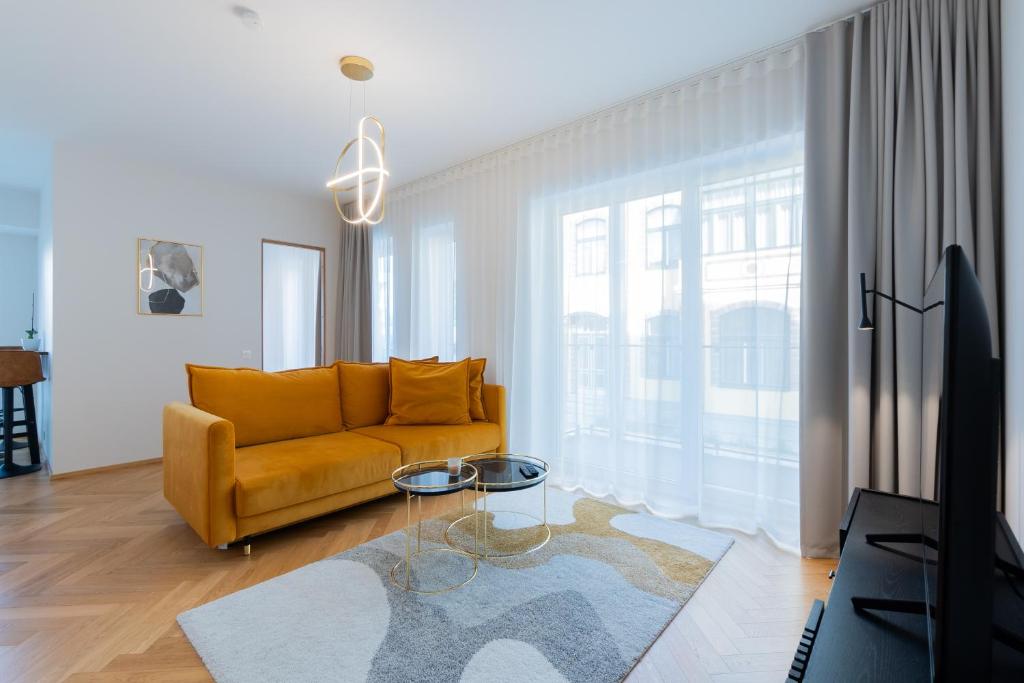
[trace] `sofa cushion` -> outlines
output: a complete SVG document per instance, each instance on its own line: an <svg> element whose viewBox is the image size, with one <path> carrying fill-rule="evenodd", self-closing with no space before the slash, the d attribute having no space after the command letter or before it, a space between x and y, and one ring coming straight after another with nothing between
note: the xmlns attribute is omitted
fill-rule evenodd
<svg viewBox="0 0 1024 683"><path fill-rule="evenodd" d="M236 451L235 474L235 499L237 515L243 517L259 514L389 479L392 472L401 465L401 451L396 445L349 432L338 433L283 441L241 448Z"/></svg>
<svg viewBox="0 0 1024 683"><path fill-rule="evenodd" d="M469 395L469 405L471 418L474 420L484 420L487 418L483 402L483 395L484 375L486 364L486 358L476 358L470 360Z"/></svg>
<svg viewBox="0 0 1024 683"><path fill-rule="evenodd" d="M486 365L486 358L469 358L469 380L468 391L469 413L472 420L487 420L483 397L484 376ZM441 365L453 365L449 362L438 364L438 357L421 361L411 361L413 362L429 362ZM369 423L357 426L369 426ZM342 389L344 395L344 385Z"/></svg>
<svg viewBox="0 0 1024 683"><path fill-rule="evenodd" d="M381 425L355 429L356 433L384 441L397 446L401 449L402 464L408 464L429 460L438 460L492 451L498 447L501 439L501 430L497 424L486 422L475 422L467 425L424 425L402 426Z"/></svg>
<svg viewBox="0 0 1024 683"><path fill-rule="evenodd" d="M387 417L389 394L389 370L387 364L372 363L338 362L337 365L340 378L342 411L344 426L348 429L365 426L383 424Z"/></svg>
<svg viewBox="0 0 1024 683"><path fill-rule="evenodd" d="M469 409L469 359L454 363L429 363L413 362L392 358L390 362L391 389L389 414L386 425L448 425L469 424L471 420Z"/></svg>
<svg viewBox="0 0 1024 683"><path fill-rule="evenodd" d="M253 369L231 369L187 364L187 369L190 398L194 407L232 422L235 429L235 443L238 447L337 432L343 429L338 375L334 368L312 368L279 372L265 372Z"/></svg>
<svg viewBox="0 0 1024 683"><path fill-rule="evenodd" d="M388 416L390 392L390 371L388 363L366 363L339 361L336 364L339 373L341 392L341 407L344 426L349 429L366 426L383 424ZM418 362L436 362L439 358L435 356Z"/></svg>

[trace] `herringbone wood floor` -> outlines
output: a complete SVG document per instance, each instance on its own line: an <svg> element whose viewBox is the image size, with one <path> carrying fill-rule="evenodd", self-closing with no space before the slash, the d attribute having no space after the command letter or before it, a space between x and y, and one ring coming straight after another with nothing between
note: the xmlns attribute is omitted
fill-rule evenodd
<svg viewBox="0 0 1024 683"><path fill-rule="evenodd" d="M178 613L403 527L404 503L395 496L257 538L249 558L236 548L221 552L207 548L162 498L160 464L149 464L51 481L41 474L0 481L0 681L208 681L208 674L174 620ZM778 681L784 678L811 600L827 595L829 561L802 560L781 552L762 539L736 534L736 544L633 671L629 681ZM424 513L439 514L450 501L443 497L424 500Z"/></svg>

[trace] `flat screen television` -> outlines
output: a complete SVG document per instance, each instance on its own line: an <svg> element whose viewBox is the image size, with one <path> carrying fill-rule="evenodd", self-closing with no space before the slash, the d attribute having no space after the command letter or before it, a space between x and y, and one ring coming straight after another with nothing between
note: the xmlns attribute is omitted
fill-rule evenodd
<svg viewBox="0 0 1024 683"><path fill-rule="evenodd" d="M932 528L922 528L924 595L934 681L990 680L993 640L993 588L995 572L995 531L997 520L998 439L1002 372L994 358L990 323L979 281L961 246L948 247L923 299L923 315L921 475L922 499L933 499L939 503L937 539Z"/></svg>

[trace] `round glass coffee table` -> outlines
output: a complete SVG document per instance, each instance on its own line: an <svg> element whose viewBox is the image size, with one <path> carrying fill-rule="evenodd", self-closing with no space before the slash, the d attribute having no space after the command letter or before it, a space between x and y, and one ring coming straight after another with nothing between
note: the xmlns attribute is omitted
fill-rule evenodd
<svg viewBox="0 0 1024 683"><path fill-rule="evenodd" d="M473 465L463 462L459 465L457 474L450 473L447 461L437 460L416 463L398 468L392 473L392 480L396 488L406 493L407 515L405 557L394 565L390 573L393 583L406 591L431 595L451 591L467 584L475 578L478 570L478 554L449 546L422 548L422 497L459 493L462 498L462 509L465 513L465 490L470 489L477 490L478 472ZM461 575L467 577L456 583L447 580L447 574L458 569L444 566L444 562L422 564L417 561L425 555L445 554L447 559L464 558L465 569ZM415 541L415 551L413 548L412 497L417 497L417 515ZM422 585L414 585L414 575L418 573L424 575L416 578L428 584L432 577L440 587L428 588ZM404 576L400 576L400 569L404 564Z"/></svg>
<svg viewBox="0 0 1024 683"><path fill-rule="evenodd" d="M549 472L548 463L528 455L505 453L498 454L490 453L465 458L463 462L474 467L477 473L476 491L483 493L482 508L478 510L475 499L473 512L461 516L450 524L444 534L445 542L453 549L486 559L521 555L538 550L551 539L551 531L546 520L547 507L546 482ZM540 516L517 510L488 510L488 493L521 491L538 486L542 488ZM493 526L499 514L503 522L514 522L505 529L494 529L489 535L488 526ZM480 530L482 525L482 549L480 545ZM526 525L518 524L521 520L527 521ZM500 536L496 540L491 534Z"/></svg>

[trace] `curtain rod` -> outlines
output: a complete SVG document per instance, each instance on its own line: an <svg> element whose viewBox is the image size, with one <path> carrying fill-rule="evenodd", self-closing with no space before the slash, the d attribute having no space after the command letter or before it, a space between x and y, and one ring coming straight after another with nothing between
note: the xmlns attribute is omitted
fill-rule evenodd
<svg viewBox="0 0 1024 683"><path fill-rule="evenodd" d="M883 2L878 2L872 3L843 17L829 21L806 32L807 33L815 33L823 30L837 23L843 22L847 22L859 16L868 12L874 7L880 5L888 4L888 0L884 0Z"/></svg>
<svg viewBox="0 0 1024 683"><path fill-rule="evenodd" d="M570 126L598 119L638 102L680 92L686 87L695 87L704 81L719 78L724 72L740 70L750 64L761 63L774 54L784 54L795 47L798 40L805 35L823 30L833 24L850 20L868 11L877 4L887 4L887 0L881 3L873 3L859 10L840 18L832 20L818 27L703 70L691 75L648 90L602 108L556 125L537 133L430 173L397 186L391 192L397 194L415 185L451 172L460 167L470 165L489 157L496 157L533 141L542 139Z"/></svg>
<svg viewBox="0 0 1024 683"><path fill-rule="evenodd" d="M391 190L392 195L396 195L417 185L452 172L461 167L471 165L491 157L496 157L538 140L551 136L568 127L594 121L642 101L680 92L687 87L695 87L705 81L717 79L724 73L730 71L737 71L749 64L761 63L774 54L784 54L795 47L799 36L711 68L702 71L695 74L646 91L602 108L555 125L542 131L448 166L397 186Z"/></svg>

